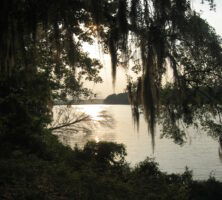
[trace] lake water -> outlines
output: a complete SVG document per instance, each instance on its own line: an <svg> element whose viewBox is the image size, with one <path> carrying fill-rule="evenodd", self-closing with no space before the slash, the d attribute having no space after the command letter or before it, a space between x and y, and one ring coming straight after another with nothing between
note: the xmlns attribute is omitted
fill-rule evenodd
<svg viewBox="0 0 222 200"><path fill-rule="evenodd" d="M84 112L92 117L96 121L100 120L99 112L104 111L115 119L113 127L108 127L98 124L94 126L90 126L91 132L87 134L80 133L71 135L68 140L64 141L68 143L73 148L76 144L81 147L89 140L102 141L108 141L126 144L127 154L126 160L133 166L147 157L155 158L155 161L159 163L159 168L163 171L170 173L180 173L184 172L186 166L193 171L193 175L194 179L207 179L210 175L215 177L217 179L222 181L222 164L218 152L219 146L218 141L208 136L203 132L192 128L188 129L187 143L182 146L174 144L172 140L164 138L160 140L160 127L157 126L155 140L155 149L153 153L151 142L151 138L147 130L147 124L141 116L139 132L134 127L131 115L131 109L129 105L75 105L70 108L78 112ZM60 140L66 140L61 135Z"/></svg>

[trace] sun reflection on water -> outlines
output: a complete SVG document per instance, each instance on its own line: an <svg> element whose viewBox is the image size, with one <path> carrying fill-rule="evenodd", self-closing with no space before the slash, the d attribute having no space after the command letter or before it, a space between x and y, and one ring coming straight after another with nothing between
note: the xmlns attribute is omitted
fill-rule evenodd
<svg viewBox="0 0 222 200"><path fill-rule="evenodd" d="M89 140L93 140L98 143L99 142L105 140L104 137L106 137L107 130L110 130L112 126L113 127L115 123L111 115L105 110L107 110L107 106L101 105L86 105L88 106L83 105L79 105L78 108L81 112L84 112L87 116L88 114L93 121L94 121L95 129L97 131L93 131L91 136L88 137Z"/></svg>
<svg viewBox="0 0 222 200"><path fill-rule="evenodd" d="M83 112L90 116L92 120L98 121L101 120L100 114L103 110L103 107L100 105L91 105L93 106L88 106L86 107L82 106L81 108L82 112Z"/></svg>

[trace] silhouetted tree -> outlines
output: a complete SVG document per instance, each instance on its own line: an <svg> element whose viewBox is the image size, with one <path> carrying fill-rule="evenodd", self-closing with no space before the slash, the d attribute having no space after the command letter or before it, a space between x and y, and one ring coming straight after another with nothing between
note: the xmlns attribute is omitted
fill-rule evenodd
<svg viewBox="0 0 222 200"><path fill-rule="evenodd" d="M163 86L162 79L167 70L167 65L172 69L174 78L171 86L177 91L178 107L167 108L170 117L174 115L175 109L184 114L191 112L187 102L186 92L188 88L196 88L198 92L201 86L215 87L221 84L221 44L220 38L215 32L196 12L191 9L189 0L109 0L58 0L54 1L32 0L3 0L1 4L0 39L0 82L1 91L0 98L2 99L0 107L5 111L1 121L5 120L10 124L13 118L7 119L4 114L18 113L19 104L23 112L21 119L35 118L35 126L43 126L48 123L52 107L51 101L52 97L52 90L61 97L65 97L71 94L75 97L89 92L82 89L80 82L83 75L87 74L87 79L94 81L100 81L97 70L101 67L98 61L90 59L81 47L84 41L92 44L94 36L98 38L103 50L111 54L113 80L115 84L116 68L119 64L126 66L130 61L137 62L140 67L142 74L138 81L136 92L132 94L130 82L128 87L135 118L138 121L138 105L143 104L144 114L149 126L150 132L154 142L154 130L156 119L160 110L160 91ZM210 3L210 9L215 9L214 0L204 0ZM217 105L211 98L211 105ZM18 106L11 106L17 101ZM218 105L216 110L220 112ZM44 121L44 115L48 120Z"/></svg>

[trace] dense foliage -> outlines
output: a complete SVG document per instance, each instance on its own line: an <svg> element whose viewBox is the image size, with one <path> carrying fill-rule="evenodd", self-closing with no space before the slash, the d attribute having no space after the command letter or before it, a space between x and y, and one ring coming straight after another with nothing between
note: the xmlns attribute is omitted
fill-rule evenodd
<svg viewBox="0 0 222 200"><path fill-rule="evenodd" d="M197 93L204 93L198 88L205 87L213 88L221 85L221 58L222 51L220 38L210 26L192 9L188 0L133 0L129 1L125 0L59 0L55 1L17 0L3 0L0 12L1 16L0 27L1 31L0 38L0 87L2 88L0 96L0 107L4 108L6 103L10 112L17 112L11 105L13 101L21 105L25 111L25 117L35 118L37 123L44 127L49 122L52 106L52 99L64 99L72 97L75 102L78 98L90 96L90 91L82 86L85 79L96 82L102 81L98 74L101 64L96 60L90 59L83 48L84 43L92 44L96 36L104 52L109 52L111 56L113 79L115 83L116 70L117 66L131 67L134 62L133 70L140 73L135 93L132 89L130 79L128 87L130 99L133 106L134 119L138 121L138 107L142 103L145 117L149 125L150 132L154 141L154 131L156 120L160 113L160 91L164 86L162 79L169 67L173 72L174 79L171 84L177 93L178 105L163 107L168 114L167 119L175 115L180 116L178 120L170 119L176 128L179 119L192 118L193 113L187 102L187 92L189 88L196 89ZM204 95L210 99L210 110L220 113L220 103L212 97L205 91ZM215 9L214 0L204 0L210 3L210 9ZM25 98L20 100L17 96L12 97L15 93ZM7 120L6 112L0 121ZM43 123L42 118L48 119ZM16 84L11 81L15 80Z"/></svg>
<svg viewBox="0 0 222 200"><path fill-rule="evenodd" d="M15 150L8 146L6 152L5 143L0 148L0 199L7 199L75 199L84 200L88 199L92 200L117 199L137 200L142 199L151 199L156 200L160 199L193 200L203 200L220 199L222 195L222 184L213 178L206 181L196 181L192 180L191 172L187 170L182 175L174 174L167 174L160 171L157 165L152 159L148 159L140 163L134 168L130 168L124 159L126 154L124 146L113 143L105 142L96 143L92 142L87 143L83 149L76 148L73 150L58 143L57 139L50 135L46 134L44 142L32 139L33 145L31 152L29 147Z"/></svg>
<svg viewBox="0 0 222 200"><path fill-rule="evenodd" d="M135 120L139 119L138 108L141 104L154 141L154 130L156 118L166 119L165 123L169 134L179 136L177 121L182 118L188 124L192 123L194 115L201 119L209 127L215 128L215 122L203 119L211 119L221 113L220 100L217 96L221 83L221 68L222 56L221 39L207 23L196 12L192 11L188 0L47 0L2 0L0 8L0 157L0 199L180 199L218 199L221 195L221 184L213 179L203 182L193 181L189 172L179 175L170 175L160 172L154 161L146 160L131 170L124 159L126 153L123 146L110 143L89 143L81 150L77 148L73 150L60 144L47 127L52 119L53 100L64 100L70 97L75 101L83 97L89 97L92 93L82 85L85 80L101 82L98 70L102 67L98 60L91 59L84 50L84 43L92 44L96 36L104 52L111 55L113 79L115 83L116 70L118 66L130 66L135 63L132 70L140 74L137 82L133 88L130 80L128 87ZM162 78L167 72L168 65L173 72L174 80L167 86L164 101L160 105L160 92L163 87ZM204 0L209 2L211 10L215 7L213 0ZM188 101L194 92L198 93L191 103ZM221 124L217 124L217 130L221 130Z"/></svg>

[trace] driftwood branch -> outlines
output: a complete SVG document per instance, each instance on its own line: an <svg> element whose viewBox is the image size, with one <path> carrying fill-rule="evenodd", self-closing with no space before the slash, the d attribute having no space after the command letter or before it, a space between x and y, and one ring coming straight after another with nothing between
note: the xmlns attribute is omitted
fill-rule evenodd
<svg viewBox="0 0 222 200"><path fill-rule="evenodd" d="M67 135L76 133L81 132L88 133L92 131L97 125L109 127L111 128L113 126L114 122L113 118L104 111L100 112L97 117L100 118L96 120L91 117L91 116L76 110L72 107L58 107L54 110L54 114L55 120L54 118L53 122L49 128L49 130L53 131L56 134L63 135Z"/></svg>
<svg viewBox="0 0 222 200"><path fill-rule="evenodd" d="M92 119L88 116L81 118L68 123L65 123L61 125L49 128L49 130L53 130L52 131L66 127L70 127L72 125L79 123L83 121L88 121Z"/></svg>

